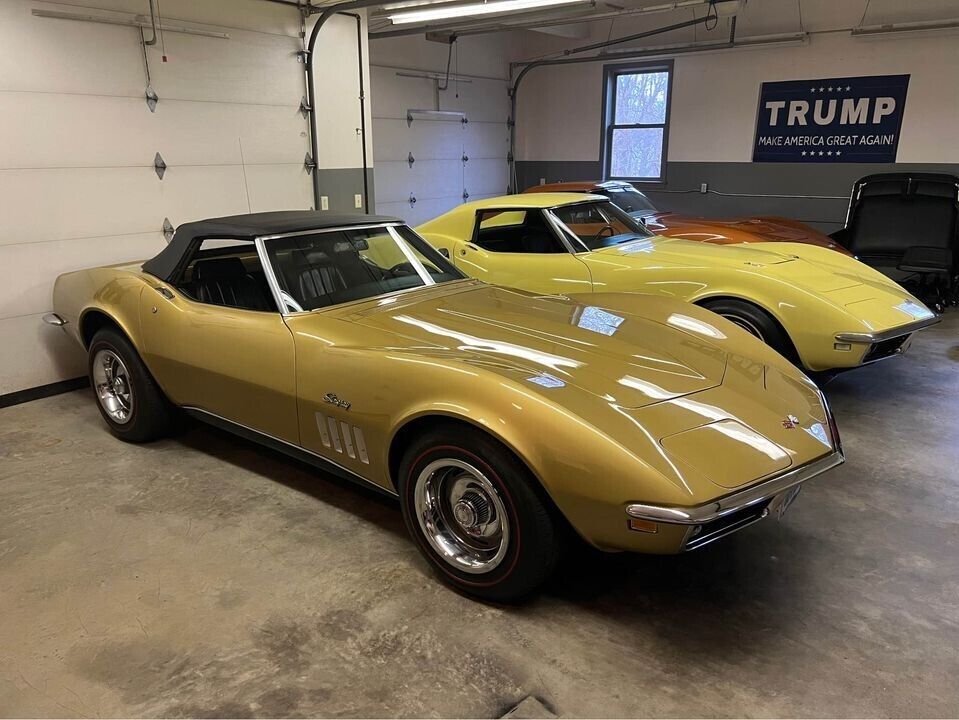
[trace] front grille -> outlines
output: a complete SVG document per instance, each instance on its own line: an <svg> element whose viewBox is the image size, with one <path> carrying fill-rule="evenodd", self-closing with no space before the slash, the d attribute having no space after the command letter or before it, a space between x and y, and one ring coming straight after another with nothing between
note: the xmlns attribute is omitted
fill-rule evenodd
<svg viewBox="0 0 959 720"><path fill-rule="evenodd" d="M691 532L695 534L688 538L684 550L693 550L745 527L766 517L771 499L767 499L763 501L737 511L711 522L695 527Z"/></svg>
<svg viewBox="0 0 959 720"><path fill-rule="evenodd" d="M871 362L889 357L895 354L908 339L909 334L874 343L864 355L863 363Z"/></svg>

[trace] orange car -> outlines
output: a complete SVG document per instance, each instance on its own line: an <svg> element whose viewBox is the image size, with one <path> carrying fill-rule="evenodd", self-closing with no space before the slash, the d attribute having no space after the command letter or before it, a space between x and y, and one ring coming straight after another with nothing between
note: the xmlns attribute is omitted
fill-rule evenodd
<svg viewBox="0 0 959 720"><path fill-rule="evenodd" d="M633 217L642 221L652 232L664 236L720 244L763 242L799 242L828 248L850 255L848 251L828 236L801 222L779 217L767 217L712 219L658 211L644 194L635 189L630 183L620 181L598 182L587 181L545 184L531 187L523 192L572 192L604 195Z"/></svg>

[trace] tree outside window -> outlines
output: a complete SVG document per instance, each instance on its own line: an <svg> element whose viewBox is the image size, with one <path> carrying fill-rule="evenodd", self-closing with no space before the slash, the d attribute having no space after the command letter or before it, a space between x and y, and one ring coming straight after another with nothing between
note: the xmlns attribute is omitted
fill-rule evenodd
<svg viewBox="0 0 959 720"><path fill-rule="evenodd" d="M617 66L606 67L605 128L605 176L609 179L623 179L645 181L662 181L664 174L664 160L669 109L669 97L671 66L656 65L641 68Z"/></svg>

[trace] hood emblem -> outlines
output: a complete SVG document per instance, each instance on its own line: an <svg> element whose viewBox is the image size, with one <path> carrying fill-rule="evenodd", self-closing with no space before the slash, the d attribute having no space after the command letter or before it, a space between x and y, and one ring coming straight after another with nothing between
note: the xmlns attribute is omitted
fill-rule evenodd
<svg viewBox="0 0 959 720"><path fill-rule="evenodd" d="M788 415L782 422L783 427L786 429L793 429L799 426L800 421L796 416L792 415Z"/></svg>
<svg viewBox="0 0 959 720"><path fill-rule="evenodd" d="M323 401L325 402L346 410L350 409L351 403L347 401L339 399L334 393L328 393L324 396Z"/></svg>

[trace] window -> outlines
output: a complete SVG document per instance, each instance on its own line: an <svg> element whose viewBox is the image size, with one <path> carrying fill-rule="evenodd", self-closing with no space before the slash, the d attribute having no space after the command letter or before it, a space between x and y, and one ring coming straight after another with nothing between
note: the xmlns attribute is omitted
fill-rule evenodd
<svg viewBox="0 0 959 720"><path fill-rule="evenodd" d="M610 202L585 202L561 206L551 210L552 214L575 239L578 246L584 246L591 251L652 236L650 232L639 222Z"/></svg>
<svg viewBox="0 0 959 720"><path fill-rule="evenodd" d="M474 244L490 252L511 253L542 254L563 253L567 251L545 220L540 210L489 210L477 212L477 224L473 240Z"/></svg>
<svg viewBox="0 0 959 720"><path fill-rule="evenodd" d="M465 278L446 259L408 228L380 226L291 236L266 241L265 249L285 302L291 311L307 311L406 289Z"/></svg>
<svg viewBox="0 0 959 720"><path fill-rule="evenodd" d="M254 242L248 241L213 239L204 239L182 272L176 286L184 295L203 303L248 310L276 311L276 305L273 299Z"/></svg>
<svg viewBox="0 0 959 720"><path fill-rule="evenodd" d="M668 64L625 67L621 65L606 66L605 73L604 115L604 173L606 179L622 179L659 182L663 181L666 151L672 65Z"/></svg>

